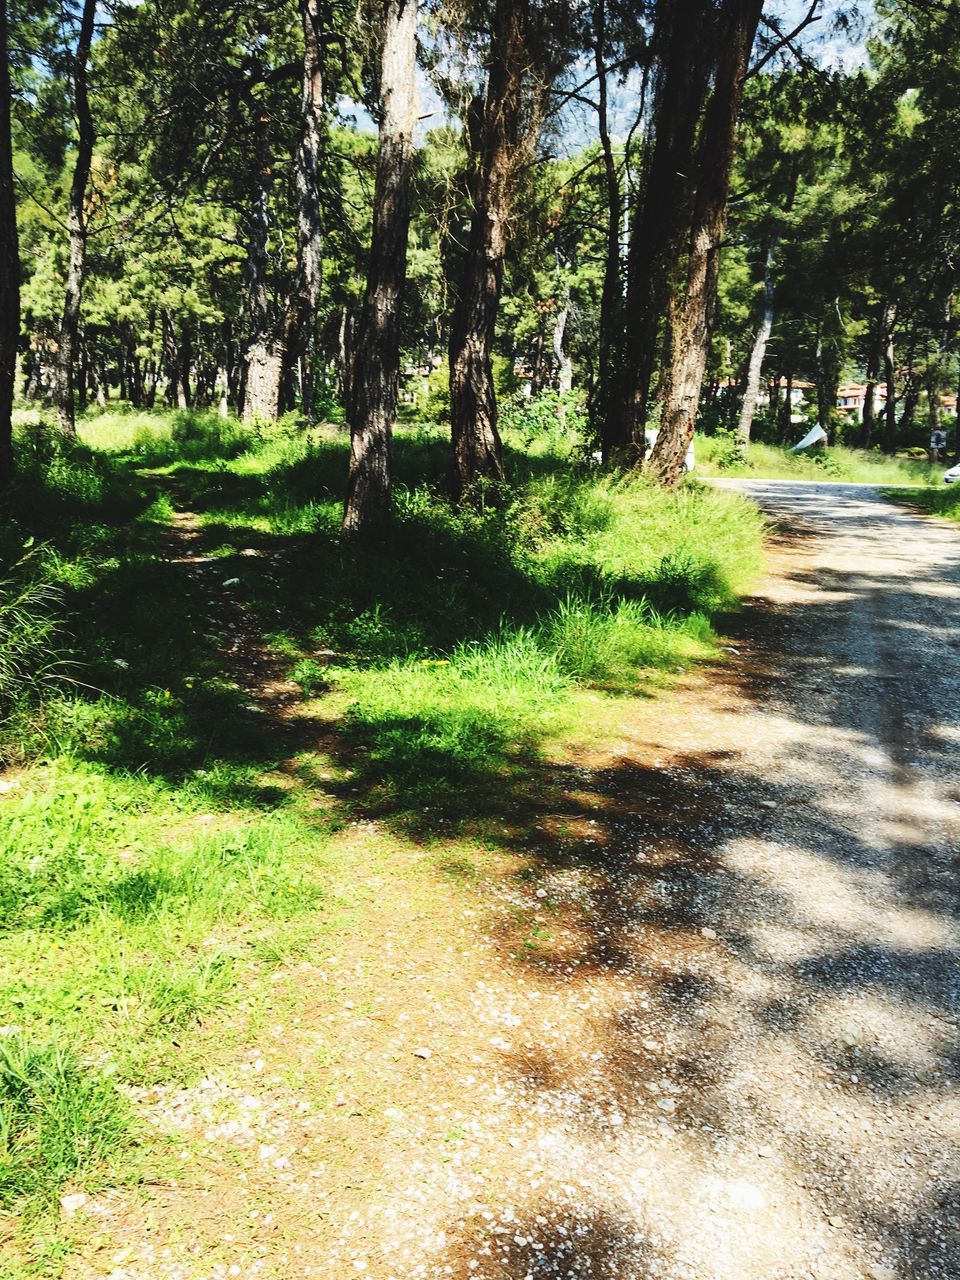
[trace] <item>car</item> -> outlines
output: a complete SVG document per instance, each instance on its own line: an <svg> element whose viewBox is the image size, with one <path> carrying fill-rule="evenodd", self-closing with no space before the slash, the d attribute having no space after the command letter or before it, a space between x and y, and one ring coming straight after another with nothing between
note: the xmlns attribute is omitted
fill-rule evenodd
<svg viewBox="0 0 960 1280"><path fill-rule="evenodd" d="M945 483L950 484L960 480L960 464L950 469L945 473L943 478Z"/></svg>

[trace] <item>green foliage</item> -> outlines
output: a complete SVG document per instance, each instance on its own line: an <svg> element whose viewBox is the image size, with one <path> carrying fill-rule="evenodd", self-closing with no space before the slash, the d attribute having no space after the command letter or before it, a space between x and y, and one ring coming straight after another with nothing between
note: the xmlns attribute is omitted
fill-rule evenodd
<svg viewBox="0 0 960 1280"><path fill-rule="evenodd" d="M66 1181L95 1179L122 1144L126 1135L125 1107L113 1083L81 1067L67 1049L58 1044L34 1045L20 1032L6 1032L0 1040L0 1208L9 1209L26 1201L34 1208L42 1208L54 1201Z"/></svg>

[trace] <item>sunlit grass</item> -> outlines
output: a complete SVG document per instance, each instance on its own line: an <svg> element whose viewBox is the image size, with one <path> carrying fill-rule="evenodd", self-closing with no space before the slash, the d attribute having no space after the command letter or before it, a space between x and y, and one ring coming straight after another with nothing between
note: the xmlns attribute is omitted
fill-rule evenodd
<svg viewBox="0 0 960 1280"><path fill-rule="evenodd" d="M936 485L942 481L943 465L931 466L927 461L900 456L890 457L877 450L868 451L838 446L791 455L786 448L758 443L751 443L746 462L730 461L729 441L724 437L705 437L696 439L697 468L702 474L751 477L761 479L783 479L857 482L883 486L902 485Z"/></svg>

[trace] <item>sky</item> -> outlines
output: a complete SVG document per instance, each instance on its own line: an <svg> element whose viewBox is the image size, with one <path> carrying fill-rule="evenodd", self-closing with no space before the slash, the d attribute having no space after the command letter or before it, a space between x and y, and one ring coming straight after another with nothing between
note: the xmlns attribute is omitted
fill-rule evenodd
<svg viewBox="0 0 960 1280"><path fill-rule="evenodd" d="M821 0L819 20L809 26L798 41L806 55L826 69L848 71L867 62L866 40L874 15L873 0ZM615 138L625 139L635 119L639 88L639 75L619 86L611 76L608 88L611 131ZM563 122L563 151L575 152L596 138L595 115L586 106L572 106ZM451 118L427 74L421 69L419 73L420 136ZM769 0L764 9L765 14L778 19L786 31L794 28L809 9L811 0ZM375 131L375 125L366 111L344 97L338 105L345 120L365 131ZM581 82L590 78L592 67L585 62Z"/></svg>

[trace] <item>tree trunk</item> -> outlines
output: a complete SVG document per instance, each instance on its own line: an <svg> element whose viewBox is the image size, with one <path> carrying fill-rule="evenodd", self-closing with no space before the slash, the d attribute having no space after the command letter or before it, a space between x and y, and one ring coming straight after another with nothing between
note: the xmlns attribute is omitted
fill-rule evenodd
<svg viewBox="0 0 960 1280"><path fill-rule="evenodd" d="M569 280L564 280L561 289L561 303L555 318L552 344L554 357L557 363L557 389L561 400L558 412L561 422L565 416L565 406L562 399L572 391L573 377L573 362L564 347L564 342L570 307L570 287Z"/></svg>
<svg viewBox="0 0 960 1280"><path fill-rule="evenodd" d="M57 419L60 431L71 438L76 434L73 384L81 301L85 269L87 230L85 203L94 143L94 131L88 91L88 62L94 27L96 0L84 0L76 50L72 59L73 103L78 129L77 149L68 207L69 259L57 357L56 389Z"/></svg>
<svg viewBox="0 0 960 1280"><path fill-rule="evenodd" d="M876 395L877 381L881 358L881 330L879 320L871 323L866 372L867 377L859 438L860 447L868 448L872 445L876 422Z"/></svg>
<svg viewBox="0 0 960 1280"><path fill-rule="evenodd" d="M257 121L255 157L247 268L250 337L245 356L246 370L243 404L243 420L247 425L258 420L273 421L278 417L281 384L284 366L284 336L271 321L268 284L269 216L269 194L271 182L271 158L269 140L269 120L264 116Z"/></svg>
<svg viewBox="0 0 960 1280"><path fill-rule="evenodd" d="M769 241L766 255L763 286L763 304L760 323L754 340L748 365L746 385L736 435L738 447L745 456L750 443L752 423L755 414L763 362L773 325L775 288L774 269L775 256L780 237L779 231L774 231Z"/></svg>
<svg viewBox="0 0 960 1280"><path fill-rule="evenodd" d="M300 365L300 408L308 422L313 417L313 381L310 355L321 297L323 244L320 205L320 168L325 134L324 115L323 48L319 0L299 0L303 41L303 53L300 121L295 170L295 183L297 196L296 275L287 308L286 354L291 366Z"/></svg>
<svg viewBox="0 0 960 1280"><path fill-rule="evenodd" d="M785 399L781 409L779 428L779 436L782 443L790 438L792 428L793 400L793 374L792 369L787 372L785 384Z"/></svg>
<svg viewBox="0 0 960 1280"><path fill-rule="evenodd" d="M642 461L645 451L645 430L654 371L660 346L658 335L672 295L677 290L684 249L692 242L691 213L696 136L717 55L714 51L723 31L715 29L711 0L665 0L657 6L653 42L660 66L655 77L652 117L653 144L640 207L633 215L627 263L626 331L615 411L608 424L607 454L617 452L629 463ZM674 329L667 321L662 367L672 363Z"/></svg>
<svg viewBox="0 0 960 1280"><path fill-rule="evenodd" d="M662 484L675 485L681 476L686 453L693 435L701 388L709 350L710 332L716 295L721 243L725 229L730 176L735 152L737 124L745 74L764 0L726 0L721 16L721 43L714 86L703 126L702 150L692 223L686 287L682 300L671 310L672 358L666 374L661 425L650 461L650 470Z"/></svg>
<svg viewBox="0 0 960 1280"><path fill-rule="evenodd" d="M895 359L893 333L896 316L896 305L889 304L884 307L882 323L883 364L886 383L885 424L883 447L885 453L894 454L896 447L896 420Z"/></svg>
<svg viewBox="0 0 960 1280"><path fill-rule="evenodd" d="M11 421L20 317L20 276L11 136L11 90L8 47L7 4L5 0L0 6L0 489L6 487L12 478L14 468Z"/></svg>
<svg viewBox="0 0 960 1280"><path fill-rule="evenodd" d="M591 407L604 463L609 464L615 430L611 417L617 383L617 362L615 354L621 333L623 309L620 236L621 232L622 200L609 129L606 54L606 0L597 0L594 9L594 62L598 88L597 107L599 136L603 161L603 176L607 210L603 282L600 301L597 376Z"/></svg>
<svg viewBox="0 0 960 1280"><path fill-rule="evenodd" d="M346 304L341 309L338 338L337 389L341 405L345 408L350 404L350 386L353 358L353 319Z"/></svg>
<svg viewBox="0 0 960 1280"><path fill-rule="evenodd" d="M399 371L400 307L405 280L410 212L409 194L416 112L416 64L417 0L387 0L381 65L379 141L374 196L372 237L364 303L359 316L348 412L351 440L349 474L342 529L345 538L367 536L383 528L389 512L391 439L397 404Z"/></svg>
<svg viewBox="0 0 960 1280"><path fill-rule="evenodd" d="M497 424L497 410L491 358L502 285L514 180L518 159L523 77L526 64L529 0L496 0L491 33L490 64L485 96L476 125L478 169L473 179L473 217L460 289L451 320L450 361L450 397L455 486L460 499L467 497L481 480L497 481L503 479L502 450Z"/></svg>

